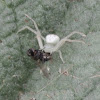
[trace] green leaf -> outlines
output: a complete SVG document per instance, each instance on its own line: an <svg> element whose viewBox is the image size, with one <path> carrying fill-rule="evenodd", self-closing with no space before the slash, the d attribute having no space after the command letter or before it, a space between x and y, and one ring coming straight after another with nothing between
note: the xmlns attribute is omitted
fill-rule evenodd
<svg viewBox="0 0 100 100"><path fill-rule="evenodd" d="M98 0L57 0L18 0L1 0L0 3L0 100L30 100L35 97L38 100L51 100L49 99L56 100L100 100L100 53L100 1ZM53 53L53 60L48 62L43 65L50 68L50 72L51 74L49 79L44 76L40 74L40 69L38 64L32 59L28 57L26 52L30 48L34 48L39 49L37 41L34 34L28 30L23 31L18 34L16 34L18 30L27 25L34 29L34 26L32 22L23 15L27 14L35 20L41 32L44 37L48 34L52 33L58 35L61 39L74 31L79 31L84 33L88 36L82 40L84 40L86 44L74 43L66 43L61 49L65 63L64 65L60 59L58 53ZM79 35L75 35L70 39L83 39ZM60 67L63 71L67 71L63 75L62 73L58 73Z"/></svg>

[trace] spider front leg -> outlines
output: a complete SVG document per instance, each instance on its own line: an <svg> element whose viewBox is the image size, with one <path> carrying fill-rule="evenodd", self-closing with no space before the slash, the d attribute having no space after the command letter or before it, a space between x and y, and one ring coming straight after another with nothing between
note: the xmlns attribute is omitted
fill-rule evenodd
<svg viewBox="0 0 100 100"><path fill-rule="evenodd" d="M45 39L41 34L35 21L30 17L26 14L24 15L31 20L33 22L36 29L36 31L31 28L28 26L26 26L21 29L16 33L18 33L26 29L30 30L31 32L35 33L36 37L37 38L40 49L41 49L45 48L43 46L42 38L45 42Z"/></svg>
<svg viewBox="0 0 100 100"><path fill-rule="evenodd" d="M41 34L41 32L40 32L38 27L36 23L29 15L25 14L26 17L30 19L33 23L37 31L38 35L40 35L43 40L45 41L45 39Z"/></svg>
<svg viewBox="0 0 100 100"><path fill-rule="evenodd" d="M26 29L30 30L31 32L35 33L36 36L37 34L37 32L28 26L25 26L19 30L18 30L17 34L18 33Z"/></svg>
<svg viewBox="0 0 100 100"><path fill-rule="evenodd" d="M28 26L26 26L24 27L17 32L17 34L22 31L26 29L30 30L31 32L35 33L36 37L37 38L40 49L43 49L43 45L42 41L41 37L42 38L40 34Z"/></svg>

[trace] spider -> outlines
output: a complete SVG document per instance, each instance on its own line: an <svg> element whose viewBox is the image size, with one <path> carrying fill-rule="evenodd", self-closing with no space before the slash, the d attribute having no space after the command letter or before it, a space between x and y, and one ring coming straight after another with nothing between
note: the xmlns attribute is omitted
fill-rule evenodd
<svg viewBox="0 0 100 100"><path fill-rule="evenodd" d="M42 50L46 53L50 53L51 54L55 52L58 52L61 60L64 64L65 63L64 58L63 60L62 54L60 50L60 49L65 43L66 42L75 42L86 43L84 41L78 40L73 40L69 39L72 35L77 34L81 35L82 37L86 37L86 35L85 34L80 32L74 31L62 39L60 40L59 36L58 36L54 34L49 34L45 37L47 38L45 38L42 36L40 31L36 23L31 17L26 14L24 15L31 20L33 22L36 29L37 30L35 30L28 26L25 26L18 31L17 33L18 33L26 29L27 29L34 33L36 36L39 46L39 50ZM43 42L44 40L45 44L43 46Z"/></svg>

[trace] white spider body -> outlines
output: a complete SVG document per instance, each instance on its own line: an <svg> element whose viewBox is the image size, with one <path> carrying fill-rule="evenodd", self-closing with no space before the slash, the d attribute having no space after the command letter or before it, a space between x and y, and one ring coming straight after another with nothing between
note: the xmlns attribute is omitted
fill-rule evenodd
<svg viewBox="0 0 100 100"><path fill-rule="evenodd" d="M57 35L53 34L50 34L46 36L46 43L49 44L54 44L54 45L58 43L60 40L60 39Z"/></svg>
<svg viewBox="0 0 100 100"><path fill-rule="evenodd" d="M54 48L60 40L60 39L57 35L53 34L50 34L46 36L46 39L45 44L43 50L46 52L51 52L49 53L55 52L53 50Z"/></svg>
<svg viewBox="0 0 100 100"><path fill-rule="evenodd" d="M45 44L43 49L46 53L47 52L53 53L53 48L56 47L52 44Z"/></svg>
<svg viewBox="0 0 100 100"><path fill-rule="evenodd" d="M16 33L18 33L23 30L27 29L34 33L35 33L37 39L40 49L44 50L46 52L53 53L54 52L58 52L61 59L63 63L64 63L64 62L61 51L59 49L63 46L65 42L79 42L84 43L84 41L78 40L73 40L69 39L72 35L76 34L80 34L81 36L85 37L86 35L80 32L75 31L71 33L67 36L60 40L59 36L58 36L54 34L50 34L45 37L47 38L44 38L41 34L35 21L30 17L26 14L24 15L29 18L31 21L32 19L32 23L33 22L36 29L36 30L33 29L28 26L26 26L21 29ZM44 46L42 40L44 40L45 44Z"/></svg>

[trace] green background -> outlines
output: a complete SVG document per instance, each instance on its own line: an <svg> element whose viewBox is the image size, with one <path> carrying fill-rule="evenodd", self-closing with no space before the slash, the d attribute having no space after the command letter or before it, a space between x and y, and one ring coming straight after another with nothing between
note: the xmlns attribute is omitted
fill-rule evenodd
<svg viewBox="0 0 100 100"><path fill-rule="evenodd" d="M32 98L36 98L36 100L100 100L100 0L1 0L0 3L0 100L32 100ZM61 38L65 37L73 31L79 31L84 33L88 36L83 39L86 43L87 44L73 43L66 43L61 49L65 63L64 65L60 59L58 53L53 53L53 60L43 65L48 66L51 70L50 69L51 74L49 79L42 75L40 73L39 65L35 61L28 57L26 53L29 48L34 48L38 49L37 41L34 34L27 30L22 31L17 36L16 32L24 26L28 25L34 29L34 24L23 15L27 14L33 18L36 22L41 32L44 37L48 34L52 33L57 35ZM58 73L59 68L66 69L68 71L67 75L62 74ZM75 35L70 39L82 39L79 35ZM43 89L41 88L46 87Z"/></svg>

